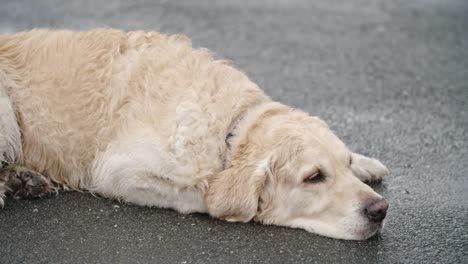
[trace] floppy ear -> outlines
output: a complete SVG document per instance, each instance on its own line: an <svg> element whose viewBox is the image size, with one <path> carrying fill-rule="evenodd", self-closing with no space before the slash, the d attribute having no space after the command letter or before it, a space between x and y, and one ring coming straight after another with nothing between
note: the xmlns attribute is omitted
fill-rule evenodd
<svg viewBox="0 0 468 264"><path fill-rule="evenodd" d="M366 182L376 182L381 181L383 176L387 175L389 172L387 168L379 161L356 153L352 153L352 158L351 169L356 177L360 179L361 181Z"/></svg>
<svg viewBox="0 0 468 264"><path fill-rule="evenodd" d="M227 169L211 179L210 178L208 189L205 195L205 202L211 215L232 222L248 222L256 215L260 193L264 186L266 179L266 173L262 166L250 165L245 166L235 166Z"/></svg>

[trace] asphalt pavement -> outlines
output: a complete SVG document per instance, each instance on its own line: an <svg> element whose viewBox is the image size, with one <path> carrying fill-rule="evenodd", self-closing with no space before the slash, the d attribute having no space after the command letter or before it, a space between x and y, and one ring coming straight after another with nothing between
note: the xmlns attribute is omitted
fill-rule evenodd
<svg viewBox="0 0 468 264"><path fill-rule="evenodd" d="M40 27L84 29L96 27L114 27L127 30L135 29L154 30L170 33L184 33L192 38L194 46L210 48L218 57L227 59L244 71L274 99L322 117L353 150L380 159L392 172L377 189L390 201L388 225L380 235L366 241L343 241L318 236L302 230L254 224L225 223L201 214L182 215L170 210L140 207L94 197L85 193L63 193L47 199L31 200L7 200L5 208L0 211L0 263L468 263L468 0L338 0L186 1L122 1L0 0L0 34Z"/></svg>

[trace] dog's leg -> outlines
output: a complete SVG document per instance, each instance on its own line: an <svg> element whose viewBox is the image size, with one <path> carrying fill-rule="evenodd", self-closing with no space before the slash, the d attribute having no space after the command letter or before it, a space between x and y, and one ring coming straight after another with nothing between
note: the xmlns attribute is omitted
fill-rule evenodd
<svg viewBox="0 0 468 264"><path fill-rule="evenodd" d="M387 168L379 161L375 159L371 158L355 153L352 154L351 168L355 176L364 182L380 182L383 176L387 175L389 172Z"/></svg>
<svg viewBox="0 0 468 264"><path fill-rule="evenodd" d="M195 212L206 212L202 194L193 187L197 181L190 178L190 172L194 169L188 169L174 162L169 156L163 153L156 137L151 136L151 132L140 128L137 132L124 136L110 144L106 151L97 157L91 172L93 182L89 190L95 193L111 198L140 205L172 208L184 213Z"/></svg>
<svg viewBox="0 0 468 264"><path fill-rule="evenodd" d="M6 190L7 174L5 170L12 167L17 162L22 159L22 148L20 131L12 105L11 101L6 92L6 88L1 81L2 79L0 75L0 207L3 207L4 203L4 198Z"/></svg>

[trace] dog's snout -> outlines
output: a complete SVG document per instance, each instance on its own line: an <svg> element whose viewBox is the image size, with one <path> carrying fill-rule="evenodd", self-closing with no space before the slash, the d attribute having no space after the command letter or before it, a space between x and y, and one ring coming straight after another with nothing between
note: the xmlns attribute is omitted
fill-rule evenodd
<svg viewBox="0 0 468 264"><path fill-rule="evenodd" d="M368 219L374 222L381 222L386 216L387 210L389 206L388 202L384 199L377 199L379 200L374 200L367 205L364 210L364 212Z"/></svg>

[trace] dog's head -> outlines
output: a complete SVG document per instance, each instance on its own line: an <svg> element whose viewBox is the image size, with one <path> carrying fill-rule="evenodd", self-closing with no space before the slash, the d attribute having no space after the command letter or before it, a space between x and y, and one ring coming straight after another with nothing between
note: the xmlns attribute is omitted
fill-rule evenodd
<svg viewBox="0 0 468 264"><path fill-rule="evenodd" d="M272 103L257 109L242 122L232 143L232 154L225 170L210 180L205 198L206 204L211 215L227 220L245 222L253 220L263 223L301 228L314 233L335 238L348 239L366 239L381 229L388 205L384 199L356 177L364 171L371 174L375 169L377 174L387 170L379 162L353 153L334 134L322 120L278 104Z"/></svg>

